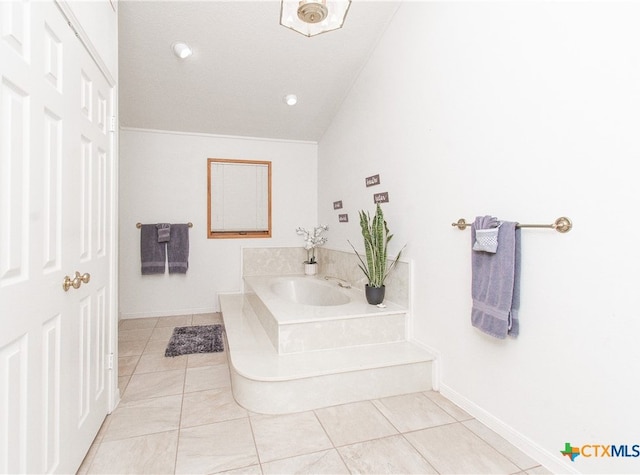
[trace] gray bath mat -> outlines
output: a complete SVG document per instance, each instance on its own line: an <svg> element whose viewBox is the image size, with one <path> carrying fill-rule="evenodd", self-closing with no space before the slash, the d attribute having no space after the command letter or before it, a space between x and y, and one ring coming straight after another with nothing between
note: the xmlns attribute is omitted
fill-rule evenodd
<svg viewBox="0 0 640 475"><path fill-rule="evenodd" d="M165 357L171 357L188 354L203 353L220 352L224 351L223 334L223 325L219 324L210 325L179 327L174 328L172 336L165 351Z"/></svg>

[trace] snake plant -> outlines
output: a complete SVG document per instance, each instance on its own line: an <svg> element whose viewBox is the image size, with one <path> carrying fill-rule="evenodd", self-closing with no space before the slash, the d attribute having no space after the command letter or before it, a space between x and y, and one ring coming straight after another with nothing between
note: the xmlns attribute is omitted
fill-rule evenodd
<svg viewBox="0 0 640 475"><path fill-rule="evenodd" d="M364 242L366 262L358 252L350 241L348 241L360 261L359 267L364 273L368 280L369 287L383 287L385 280L397 263L404 248L400 250L395 258L391 263L387 264L387 245L394 235L390 233L382 211L380 204L377 204L375 214L372 219L368 213L363 210L359 211L360 224Z"/></svg>

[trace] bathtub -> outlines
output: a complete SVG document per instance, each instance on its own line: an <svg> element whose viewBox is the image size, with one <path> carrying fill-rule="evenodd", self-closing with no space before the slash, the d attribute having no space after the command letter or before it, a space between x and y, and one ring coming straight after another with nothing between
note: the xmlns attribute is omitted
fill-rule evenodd
<svg viewBox="0 0 640 475"><path fill-rule="evenodd" d="M270 290L278 297L297 304L321 307L343 305L351 302L351 297L333 282L324 281L317 279L298 276L294 276L286 278L276 278L270 285Z"/></svg>
<svg viewBox="0 0 640 475"><path fill-rule="evenodd" d="M342 288L334 281L328 281L319 276L288 275L284 276L244 276L246 298L275 348L282 354L393 341L403 341L406 336L406 309L393 303L385 301L386 307L382 308L368 304L363 291L355 288Z"/></svg>

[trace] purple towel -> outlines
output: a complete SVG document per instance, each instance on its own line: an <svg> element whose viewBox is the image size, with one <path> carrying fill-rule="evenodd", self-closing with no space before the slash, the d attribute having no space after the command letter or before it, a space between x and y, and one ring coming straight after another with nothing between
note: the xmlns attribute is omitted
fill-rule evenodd
<svg viewBox="0 0 640 475"><path fill-rule="evenodd" d="M517 223L502 221L498 235L498 245L496 254L480 251L472 251L472 292L473 304L471 316L472 325L478 329L494 337L503 339L508 335L515 337L519 331L518 312L519 304L520 230L516 227ZM475 229L485 229L495 226L497 222L496 218L489 216L476 218L471 230L472 245L476 242Z"/></svg>
<svg viewBox="0 0 640 475"><path fill-rule="evenodd" d="M168 242L170 239L170 229L171 225L168 223L158 223L160 224L156 224L156 226L158 230L158 242L162 243L163 242Z"/></svg>
<svg viewBox="0 0 640 475"><path fill-rule="evenodd" d="M166 252L166 243L158 243L158 238L156 225L147 225L143 224L141 227L140 238L141 264L141 272L143 275L156 274L164 274L165 270Z"/></svg>
<svg viewBox="0 0 640 475"><path fill-rule="evenodd" d="M175 273L185 274L188 268L189 246L189 229L187 224L172 224L170 230L170 238L167 244L167 253L169 272L170 274Z"/></svg>

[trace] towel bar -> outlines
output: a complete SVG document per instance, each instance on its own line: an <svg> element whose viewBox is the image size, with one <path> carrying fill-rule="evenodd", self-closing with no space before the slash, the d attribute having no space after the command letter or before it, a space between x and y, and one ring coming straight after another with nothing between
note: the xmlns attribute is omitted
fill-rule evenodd
<svg viewBox="0 0 640 475"><path fill-rule="evenodd" d="M142 223L138 222L136 225L136 226L139 230L142 226ZM192 228L193 226L194 225L190 222L188 223L187 223L189 228Z"/></svg>
<svg viewBox="0 0 640 475"><path fill-rule="evenodd" d="M521 228L549 228L554 229L560 233L564 233L569 232L572 228L572 223L570 219L566 217L561 217L556 219L554 223L550 224L523 224L517 223L516 227ZM452 223L452 226L456 227L460 230L464 230L466 227L471 226L472 223L467 223L464 218L460 218L456 223Z"/></svg>

